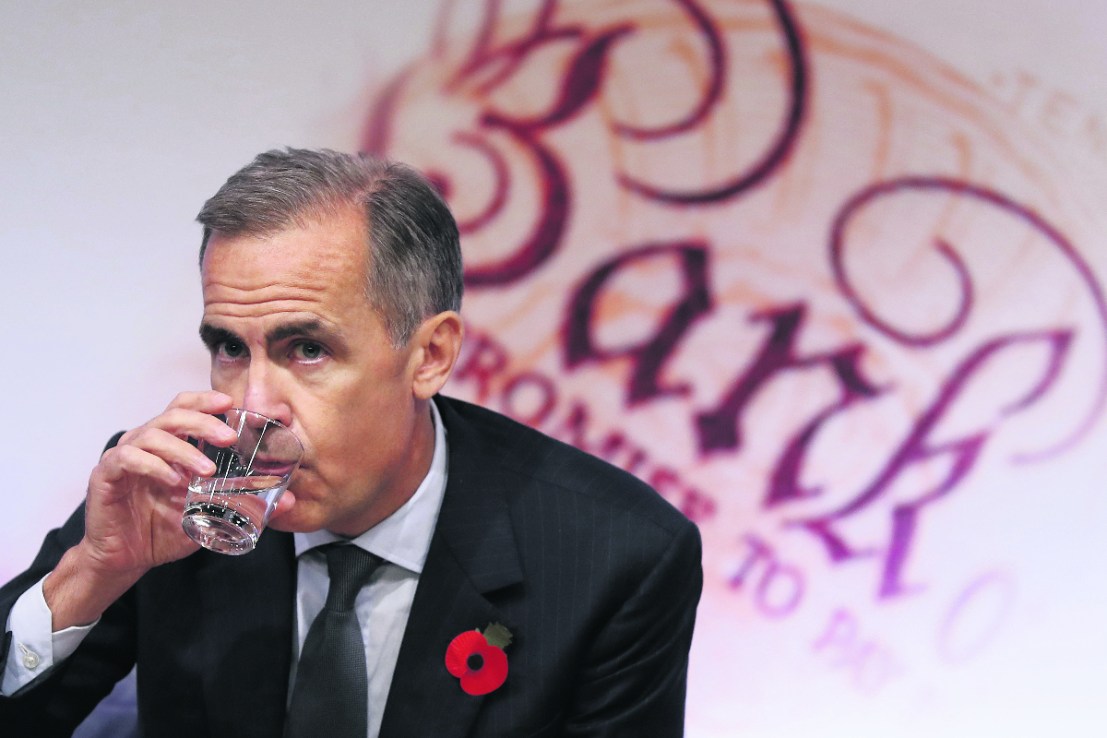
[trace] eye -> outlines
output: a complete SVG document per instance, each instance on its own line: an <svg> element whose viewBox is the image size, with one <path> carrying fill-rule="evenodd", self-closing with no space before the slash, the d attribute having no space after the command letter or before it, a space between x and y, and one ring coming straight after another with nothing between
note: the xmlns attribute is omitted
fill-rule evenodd
<svg viewBox="0 0 1107 738"><path fill-rule="evenodd" d="M307 341L302 341L295 344L292 348L292 355L294 359L307 362L314 362L318 361L326 356L326 351L324 347L318 343Z"/></svg>
<svg viewBox="0 0 1107 738"><path fill-rule="evenodd" d="M245 345L239 341L233 340L225 340L216 345L215 352L218 356L229 359L236 359L245 356L247 352Z"/></svg>

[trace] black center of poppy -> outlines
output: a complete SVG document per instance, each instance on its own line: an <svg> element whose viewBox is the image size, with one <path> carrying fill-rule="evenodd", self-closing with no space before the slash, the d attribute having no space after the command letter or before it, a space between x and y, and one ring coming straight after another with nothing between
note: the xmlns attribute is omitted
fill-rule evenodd
<svg viewBox="0 0 1107 738"><path fill-rule="evenodd" d="M484 664L484 659L480 654L474 653L468 657L466 664L469 670L476 671L482 668Z"/></svg>

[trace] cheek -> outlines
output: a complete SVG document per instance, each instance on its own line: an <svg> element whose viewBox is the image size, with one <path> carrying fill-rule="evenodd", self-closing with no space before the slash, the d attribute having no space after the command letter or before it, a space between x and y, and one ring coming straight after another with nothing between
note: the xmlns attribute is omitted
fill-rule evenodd
<svg viewBox="0 0 1107 738"><path fill-rule="evenodd" d="M350 414L341 420L332 430L333 448L338 457L337 461L343 464L354 473L361 473L375 466L377 458L386 451L386 446L390 441L392 427L390 423L383 419L380 412L363 406L362 412Z"/></svg>
<svg viewBox="0 0 1107 738"><path fill-rule="evenodd" d="M309 436L311 447L321 470L326 470L328 476L348 476L364 469L379 443L376 435L382 426L379 420L382 410L367 398L356 392L332 393L313 404L313 411L302 416L305 435Z"/></svg>
<svg viewBox="0 0 1107 738"><path fill-rule="evenodd" d="M233 406L240 407L244 406L248 379L248 369L240 364L224 364L213 361L210 370L210 385L212 389L226 394L231 397Z"/></svg>
<svg viewBox="0 0 1107 738"><path fill-rule="evenodd" d="M403 439L409 428L412 403L411 388L404 385L403 372L393 366L373 365L334 373L315 383L302 385L293 406L293 414L301 421L306 445L324 477L333 484L349 483L354 476L364 480L366 474L376 471L382 460L401 452L405 446Z"/></svg>

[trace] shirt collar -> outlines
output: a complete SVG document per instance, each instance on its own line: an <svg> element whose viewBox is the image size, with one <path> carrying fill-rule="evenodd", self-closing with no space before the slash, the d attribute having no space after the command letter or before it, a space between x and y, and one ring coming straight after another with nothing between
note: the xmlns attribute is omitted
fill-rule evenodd
<svg viewBox="0 0 1107 738"><path fill-rule="evenodd" d="M421 573L428 551L446 486L447 460L446 431L435 403L431 400L430 405L435 434L434 448L430 469L412 496L390 516L350 542L390 563L398 565L417 574ZM322 545L346 539L325 530L294 534L296 556Z"/></svg>

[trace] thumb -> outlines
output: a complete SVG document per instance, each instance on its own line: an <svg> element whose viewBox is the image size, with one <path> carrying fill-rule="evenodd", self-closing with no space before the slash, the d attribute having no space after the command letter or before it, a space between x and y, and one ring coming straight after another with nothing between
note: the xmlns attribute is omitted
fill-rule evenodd
<svg viewBox="0 0 1107 738"><path fill-rule="evenodd" d="M270 517L270 521L278 520L289 512L294 506L296 502L295 494L289 490L285 490L278 499L277 505Z"/></svg>

